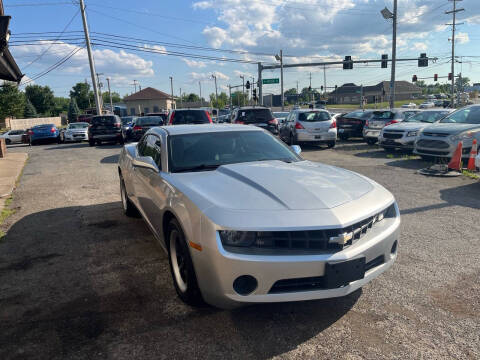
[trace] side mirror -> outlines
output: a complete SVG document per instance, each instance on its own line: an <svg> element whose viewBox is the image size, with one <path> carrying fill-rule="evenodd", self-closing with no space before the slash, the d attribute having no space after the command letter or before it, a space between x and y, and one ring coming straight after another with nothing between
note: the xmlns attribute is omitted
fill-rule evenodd
<svg viewBox="0 0 480 360"><path fill-rule="evenodd" d="M158 172L160 171L157 165L151 156L140 156L136 158L134 158L132 163L134 167L143 168L149 169L153 171Z"/></svg>
<svg viewBox="0 0 480 360"><path fill-rule="evenodd" d="M292 145L291 148L297 155L300 155L302 151L300 146L298 145Z"/></svg>

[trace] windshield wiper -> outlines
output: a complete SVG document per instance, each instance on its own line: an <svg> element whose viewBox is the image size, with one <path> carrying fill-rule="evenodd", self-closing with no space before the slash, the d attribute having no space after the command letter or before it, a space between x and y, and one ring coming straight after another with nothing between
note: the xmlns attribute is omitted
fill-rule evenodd
<svg viewBox="0 0 480 360"><path fill-rule="evenodd" d="M199 165L190 167L182 168L175 170L176 173L183 172L190 172L201 171L214 170L223 164L201 164Z"/></svg>

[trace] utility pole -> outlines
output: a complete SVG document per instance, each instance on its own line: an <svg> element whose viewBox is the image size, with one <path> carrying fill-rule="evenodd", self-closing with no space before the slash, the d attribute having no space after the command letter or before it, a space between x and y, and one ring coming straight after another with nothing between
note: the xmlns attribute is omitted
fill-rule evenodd
<svg viewBox="0 0 480 360"><path fill-rule="evenodd" d="M323 68L324 78L324 97L325 97L327 89L326 74L326 67L324 64Z"/></svg>
<svg viewBox="0 0 480 360"><path fill-rule="evenodd" d="M170 78L171 86L171 109L174 109L174 102L173 87L173 78L172 76L168 77Z"/></svg>
<svg viewBox="0 0 480 360"><path fill-rule="evenodd" d="M229 108L231 112L233 110L232 99L231 89L231 85L230 84L228 85L229 91Z"/></svg>
<svg viewBox="0 0 480 360"><path fill-rule="evenodd" d="M135 94L137 91L137 80L134 80L132 85L134 85L135 90Z"/></svg>
<svg viewBox="0 0 480 360"><path fill-rule="evenodd" d="M110 84L110 78L108 77L105 79L107 80L109 96L110 102L111 112L114 113L113 103L112 98Z"/></svg>
<svg viewBox="0 0 480 360"><path fill-rule="evenodd" d="M245 84L244 75L240 75L240 77L242 80L242 106L245 106Z"/></svg>
<svg viewBox="0 0 480 360"><path fill-rule="evenodd" d="M299 88L299 83L297 79L296 86L296 104L298 105Z"/></svg>
<svg viewBox="0 0 480 360"><path fill-rule="evenodd" d="M397 0L394 0L393 17L393 24L392 47L392 56L391 71L390 94L390 109L394 109L395 93L395 85L396 57L396 46L397 24Z"/></svg>
<svg viewBox="0 0 480 360"><path fill-rule="evenodd" d="M180 87L180 100L181 108L183 108L183 101L182 90Z"/></svg>
<svg viewBox="0 0 480 360"><path fill-rule="evenodd" d="M103 99L101 89L103 85L100 80L100 75L103 75L103 73L96 73L98 86L98 92L100 100L100 108L103 109Z"/></svg>
<svg viewBox="0 0 480 360"><path fill-rule="evenodd" d="M253 104L255 105L254 101L253 100L253 90L255 86L255 79L252 75L252 81L250 89L252 105Z"/></svg>
<svg viewBox="0 0 480 360"><path fill-rule="evenodd" d="M261 62L259 62L258 65L258 90L259 104L262 105L263 105L263 89L262 76L262 72L263 68Z"/></svg>
<svg viewBox="0 0 480 360"><path fill-rule="evenodd" d="M215 99L218 107L218 97L217 82L217 78L215 74L212 74L212 78L214 79L215 85Z"/></svg>
<svg viewBox="0 0 480 360"><path fill-rule="evenodd" d="M363 110L364 110L363 95L363 83L360 87L360 106L362 109Z"/></svg>
<svg viewBox="0 0 480 360"><path fill-rule="evenodd" d="M446 24L452 26L452 36L451 40L452 44L451 57L451 72L452 76L451 85L451 107L454 108L455 98L455 43L456 19L456 13L459 12L464 11L464 8L457 9L456 6L457 1L463 1L461 0L448 0L453 2L453 9L444 13L447 14L453 14L453 19L452 24Z"/></svg>
<svg viewBox="0 0 480 360"><path fill-rule="evenodd" d="M199 89L200 101L202 107L203 105L202 94L201 85L201 81L199 81Z"/></svg>
<svg viewBox="0 0 480 360"><path fill-rule="evenodd" d="M98 92L97 80L95 76L96 71L95 68L92 52L89 33L88 28L85 10L84 0L79 0L80 7L82 18L86 43L88 56L91 75L94 93L95 103L96 107L97 115L101 115L102 114L101 110L101 106L100 99Z"/></svg>
<svg viewBox="0 0 480 360"><path fill-rule="evenodd" d="M281 72L280 76L281 90L281 107L283 112L284 110L284 88L283 69L283 50L280 50L280 51L279 55L275 55L276 60L279 61L280 61L280 66Z"/></svg>
<svg viewBox="0 0 480 360"><path fill-rule="evenodd" d="M310 81L309 83L310 93L311 101L314 102L314 94L313 96L312 82L311 84L312 75L310 71L309 77Z"/></svg>

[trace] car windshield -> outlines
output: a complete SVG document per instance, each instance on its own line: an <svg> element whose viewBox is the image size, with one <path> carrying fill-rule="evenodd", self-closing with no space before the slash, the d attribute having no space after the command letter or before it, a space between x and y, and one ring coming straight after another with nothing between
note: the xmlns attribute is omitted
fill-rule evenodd
<svg viewBox="0 0 480 360"><path fill-rule="evenodd" d="M173 135L168 139L170 172L200 171L209 169L213 170L220 165L248 162L272 160L279 160L289 162L294 162L303 160L280 141L272 136L262 131L232 131L230 132L215 132L179 135Z"/></svg>
<svg viewBox="0 0 480 360"><path fill-rule="evenodd" d="M259 123L264 123L269 121L273 119L273 116L270 109L261 108L257 109L239 109L238 114L237 121L242 122L246 124Z"/></svg>
<svg viewBox="0 0 480 360"><path fill-rule="evenodd" d="M419 122L432 123L437 121L441 119L447 115L449 111L427 111L423 112L420 112L406 119L405 122Z"/></svg>
<svg viewBox="0 0 480 360"><path fill-rule="evenodd" d="M181 110L179 111L175 111L173 115L172 124L176 125L189 124L200 124L209 123L210 121L207 115L206 110Z"/></svg>
<svg viewBox="0 0 480 360"><path fill-rule="evenodd" d="M299 113L299 118L298 116L299 121L304 122L314 122L325 121L330 120L330 115L328 112L322 111L313 111L311 112L303 112Z"/></svg>
<svg viewBox="0 0 480 360"><path fill-rule="evenodd" d="M88 128L89 123L71 123L73 124L69 124L68 129L81 129Z"/></svg>
<svg viewBox="0 0 480 360"><path fill-rule="evenodd" d="M146 116L148 117L141 117L136 119L135 124L135 125L142 126L159 126L163 125L164 122L162 117L158 116L159 117L150 116Z"/></svg>
<svg viewBox="0 0 480 360"><path fill-rule="evenodd" d="M460 109L447 116L443 119L438 122L442 123L448 123L471 124L480 124L480 106L474 106Z"/></svg>

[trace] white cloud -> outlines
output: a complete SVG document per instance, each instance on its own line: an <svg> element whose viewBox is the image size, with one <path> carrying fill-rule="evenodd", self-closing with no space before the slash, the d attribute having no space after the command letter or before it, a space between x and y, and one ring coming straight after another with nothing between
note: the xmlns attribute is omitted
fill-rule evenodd
<svg viewBox="0 0 480 360"><path fill-rule="evenodd" d="M190 83L194 83L200 81L207 81L205 80L213 81L212 74L216 76L218 82L219 81L226 81L230 79L228 76L220 72L216 71L214 72L208 72L204 73L192 72L188 74L190 82Z"/></svg>
<svg viewBox="0 0 480 360"><path fill-rule="evenodd" d="M93 54L97 71L103 73L112 78L112 82L115 82L117 78L127 77L130 79L151 77L154 76L153 62L144 59L138 55L121 50L117 52L109 49L94 49ZM54 71L72 74L88 74L89 66L86 49L65 42L61 42L52 46L42 58L38 60L35 64L39 71L57 62L73 51L79 49L77 53ZM19 46L12 49L15 58L17 56L20 58L40 54L51 46L49 41L41 41L38 45L28 46ZM36 73L33 66L29 68L29 75Z"/></svg>
<svg viewBox="0 0 480 360"><path fill-rule="evenodd" d="M207 9L213 7L213 3L210 1L201 1L193 3L193 8L196 9Z"/></svg>
<svg viewBox="0 0 480 360"><path fill-rule="evenodd" d="M147 49L155 50L155 53L158 54L163 55L167 55L167 50L165 46L157 45L153 45L145 44L142 46L146 49Z"/></svg>
<svg viewBox="0 0 480 360"><path fill-rule="evenodd" d="M468 33L462 32L458 32L456 35L456 42L460 43L461 44L468 43L470 41Z"/></svg>
<svg viewBox="0 0 480 360"><path fill-rule="evenodd" d="M422 42L417 42L413 43L413 49L422 51L427 50L428 46L426 43Z"/></svg>
<svg viewBox="0 0 480 360"><path fill-rule="evenodd" d="M205 62L201 61L191 60L187 58L182 58L182 62L183 60L187 65L187 66L195 68L203 68L207 66L207 65Z"/></svg>

